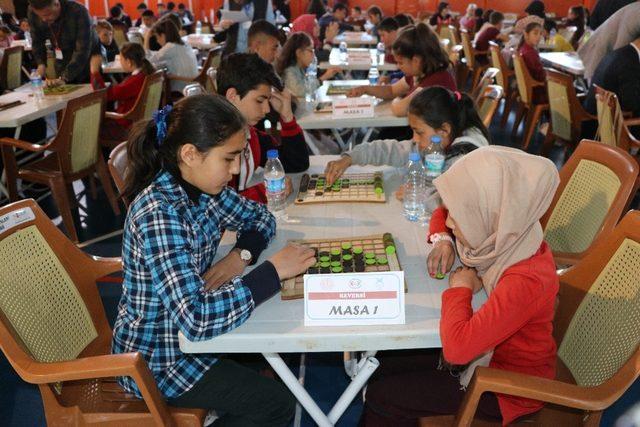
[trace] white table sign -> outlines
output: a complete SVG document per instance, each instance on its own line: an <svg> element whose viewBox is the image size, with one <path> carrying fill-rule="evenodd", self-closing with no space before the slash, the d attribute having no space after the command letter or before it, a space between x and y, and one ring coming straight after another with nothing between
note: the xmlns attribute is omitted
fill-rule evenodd
<svg viewBox="0 0 640 427"><path fill-rule="evenodd" d="M304 282L305 293L304 298L304 326L340 326L405 324L405 314L404 271L399 271L385 272L304 275Z"/></svg>
<svg viewBox="0 0 640 427"><path fill-rule="evenodd" d="M367 118L374 117L374 98L370 97L356 97L350 98L333 99L333 119L352 118Z"/></svg>
<svg viewBox="0 0 640 427"><path fill-rule="evenodd" d="M347 53L347 63L354 65L371 65L373 61L372 62L372 57L369 49L350 49Z"/></svg>

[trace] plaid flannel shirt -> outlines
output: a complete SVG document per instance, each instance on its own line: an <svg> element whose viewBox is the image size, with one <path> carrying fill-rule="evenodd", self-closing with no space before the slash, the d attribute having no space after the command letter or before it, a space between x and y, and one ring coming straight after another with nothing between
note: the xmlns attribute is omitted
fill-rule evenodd
<svg viewBox="0 0 640 427"><path fill-rule="evenodd" d="M114 330L112 353L140 352L147 362L161 392L168 398L175 398L189 390L217 360L216 356L183 354L179 349L178 332L182 332L190 340L206 340L227 332L242 324L249 316L254 307L251 291L238 276L215 291L205 292L202 276L212 264L223 230L237 230L240 237L244 233L260 233L268 243L275 233L275 220L265 207L242 197L228 187L216 196L201 194L197 204L190 200L185 190L170 173L163 171L155 179L132 203L126 219L123 247L124 274L123 291ZM123 376L119 381L126 390L140 396L139 390L132 378Z"/></svg>

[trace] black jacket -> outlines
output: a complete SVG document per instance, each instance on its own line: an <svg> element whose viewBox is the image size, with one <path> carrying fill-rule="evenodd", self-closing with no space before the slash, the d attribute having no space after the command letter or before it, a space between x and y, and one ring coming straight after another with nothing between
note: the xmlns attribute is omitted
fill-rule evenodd
<svg viewBox="0 0 640 427"><path fill-rule="evenodd" d="M612 15L620 9L632 3L637 0L599 0L593 9L589 19L589 25L594 31L602 24Z"/></svg>
<svg viewBox="0 0 640 427"><path fill-rule="evenodd" d="M597 112L594 84L613 92L618 96L621 107L623 111L632 111L634 117L640 116L640 56L634 46L628 45L608 53L601 61L594 73L589 92L585 100L584 107L590 113L595 115Z"/></svg>

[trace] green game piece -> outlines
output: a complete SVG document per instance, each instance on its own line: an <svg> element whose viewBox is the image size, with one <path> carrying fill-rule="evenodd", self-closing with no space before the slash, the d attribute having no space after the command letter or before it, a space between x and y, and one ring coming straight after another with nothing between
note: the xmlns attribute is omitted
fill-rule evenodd
<svg viewBox="0 0 640 427"><path fill-rule="evenodd" d="M353 253L357 255L363 253L363 248L361 247L353 247Z"/></svg>
<svg viewBox="0 0 640 427"><path fill-rule="evenodd" d="M389 255L392 255L396 253L396 249L395 246L391 245L390 245L385 248L385 252Z"/></svg>
<svg viewBox="0 0 640 427"><path fill-rule="evenodd" d="M338 261L334 261L330 263L331 267L336 267L341 265L342 264Z"/></svg>
<svg viewBox="0 0 640 427"><path fill-rule="evenodd" d="M341 246L343 250L348 250L352 248L352 244L348 242L343 242Z"/></svg>
<svg viewBox="0 0 640 427"><path fill-rule="evenodd" d="M383 189L380 187L376 187L374 190L374 191L377 195L381 195L383 193Z"/></svg>
<svg viewBox="0 0 640 427"><path fill-rule="evenodd" d="M381 265L385 265L388 264L388 259L384 256L378 256L376 259L377 263Z"/></svg>
<svg viewBox="0 0 640 427"><path fill-rule="evenodd" d="M326 262L330 261L330 257L328 256L322 256L318 259L322 262Z"/></svg>
<svg viewBox="0 0 640 427"><path fill-rule="evenodd" d="M331 267L330 266L330 262L326 261L324 261L320 263L320 267L325 268Z"/></svg>
<svg viewBox="0 0 640 427"><path fill-rule="evenodd" d="M339 192L341 189L341 187L332 186L334 187L331 188L333 192Z"/></svg>
<svg viewBox="0 0 640 427"><path fill-rule="evenodd" d="M445 274L444 274L440 272L438 272L435 277L437 279L441 280L445 278Z"/></svg>
<svg viewBox="0 0 640 427"><path fill-rule="evenodd" d="M353 256L349 254L344 254L346 255L343 255L342 259L344 260L342 261L347 261L347 262L352 260L353 258Z"/></svg>
<svg viewBox="0 0 640 427"><path fill-rule="evenodd" d="M340 249L334 248L335 249L331 249L331 255L336 256L340 255L341 253Z"/></svg>
<svg viewBox="0 0 640 427"><path fill-rule="evenodd" d="M331 271L334 273L341 273L343 270L342 266L335 266L337 267L332 267Z"/></svg>
<svg viewBox="0 0 640 427"><path fill-rule="evenodd" d="M367 258L365 261L366 264L368 265L372 265L376 264L376 260L373 258Z"/></svg>
<svg viewBox="0 0 640 427"><path fill-rule="evenodd" d="M368 259L374 259L375 257L375 253L370 252L366 252L368 253L365 253L365 258Z"/></svg>

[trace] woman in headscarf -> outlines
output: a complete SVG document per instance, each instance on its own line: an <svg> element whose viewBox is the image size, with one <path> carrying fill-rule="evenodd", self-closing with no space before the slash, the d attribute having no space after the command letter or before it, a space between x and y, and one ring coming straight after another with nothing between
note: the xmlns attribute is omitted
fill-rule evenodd
<svg viewBox="0 0 640 427"><path fill-rule="evenodd" d="M551 250L544 241L540 218L547 211L559 182L557 170L550 160L511 148L492 146L473 150L433 182L447 209L442 207L450 233L430 237L436 243L428 259L428 274L435 275L439 264L445 266L440 271L448 271L454 261L444 254L454 255L454 244L463 265L450 273L449 288L443 292L440 325L442 353L446 362L458 365L470 365L457 376L442 365L436 352L397 352L387 357L381 356L381 366L368 384L363 422L368 426L416 426L418 418L457 413L464 398L466 388L476 366L489 366L493 368L546 378L555 378L556 345L552 335L552 322L559 283ZM486 392L481 397L476 415L490 421L500 421L505 425L542 408L542 402ZM489 298L475 314L471 304L473 294L484 288Z"/></svg>
<svg viewBox="0 0 640 427"><path fill-rule="evenodd" d="M331 41L338 34L339 28L338 23L332 23L327 26L325 33L325 39L328 42L323 45L323 41L319 39L320 29L317 18L314 14L304 14L293 20L291 33L298 32L304 32L312 38L316 52L316 55L319 61L323 61L328 60L332 46Z"/></svg>

